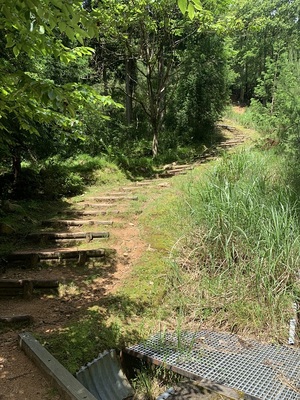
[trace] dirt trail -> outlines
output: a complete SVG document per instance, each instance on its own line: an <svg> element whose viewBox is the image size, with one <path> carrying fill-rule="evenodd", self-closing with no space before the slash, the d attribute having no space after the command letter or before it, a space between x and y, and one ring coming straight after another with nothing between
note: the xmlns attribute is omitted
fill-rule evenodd
<svg viewBox="0 0 300 400"><path fill-rule="evenodd" d="M30 314L34 322L28 327L13 327L5 329L0 335L0 400L12 399L17 400L57 400L62 399L53 389L38 369L18 347L18 333L29 330L38 333L48 333L64 325L76 315L81 308L95 304L109 294L114 292L124 281L130 272L132 266L146 250L148 246L141 238L138 225L139 214L131 211L127 214L109 214L109 209L118 209L125 212L131 208L130 200L124 199L112 207L107 207L108 215L95 217L82 216L78 218L105 220L115 221L113 227L68 227L69 232L87 230L98 231L107 230L111 232L110 238L88 243L85 247L89 248L98 247L107 247L116 249L117 256L113 262L107 262L101 270L101 276L94 280L92 285L87 286L84 282L93 271L83 269L78 276L78 269L67 266L61 267L55 263L46 269L39 267L33 269L9 268L0 275L0 279L56 279L60 281L74 282L74 287L80 289L80 296L75 296L69 292L72 288L62 296L50 296L46 295L34 296L30 301L19 298L0 299L0 317ZM160 192L172 184L172 179L164 180L154 179L150 184L153 201ZM131 185L124 188L116 188L129 196L131 189L133 194L142 193L147 197L147 185L135 186ZM221 127L229 134L227 145L232 141L232 147L243 140L241 135L237 139L238 131L232 132L230 126ZM165 170L176 169L176 165L171 165ZM108 196L111 194L101 192L100 196ZM90 209L95 212L95 208L85 208L85 212ZM180 170L175 173L184 173ZM175 174L171 172L171 177ZM143 210L139 208L139 213Z"/></svg>

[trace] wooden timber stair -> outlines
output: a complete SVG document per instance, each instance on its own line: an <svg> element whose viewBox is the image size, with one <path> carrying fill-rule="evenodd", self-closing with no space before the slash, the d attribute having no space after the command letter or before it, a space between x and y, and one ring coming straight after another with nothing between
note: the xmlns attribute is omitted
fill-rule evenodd
<svg viewBox="0 0 300 400"><path fill-rule="evenodd" d="M7 257L8 263L16 265L21 263L23 268L33 268L37 266L40 262L55 261L61 263L71 260L79 265L84 265L88 260L92 258L101 259L105 259L113 257L116 253L114 249L96 248L98 249L79 249L75 248L61 249L56 248L54 249L44 249L38 250L34 249L30 250L21 250L10 253Z"/></svg>
<svg viewBox="0 0 300 400"><path fill-rule="evenodd" d="M59 280L48 280L42 279L44 280L30 279L0 279L0 298L7 297L7 296L12 297L20 296L26 299L31 299L36 292L41 293L45 293L50 294L57 293L59 286Z"/></svg>
<svg viewBox="0 0 300 400"><path fill-rule="evenodd" d="M235 135L232 138L222 141L205 152L193 164L185 164L173 163L165 166L161 172L151 179L135 182L119 188L118 190L86 197L69 205L68 209L58 211L55 218L47 219L40 222L41 231L28 234L26 239L32 242L31 248L20 249L11 253L6 257L8 266L20 266L25 269L38 267L42 264L63 266L68 265L83 267L91 261L99 266L116 258L117 254L116 249L98 247L95 240L110 239L110 231L96 231L98 226L113 227L115 220L115 216L121 217L125 206L130 202L138 200L138 192L142 190L144 195L149 190L162 189L169 186L165 178L170 178L188 173L200 164L216 159L220 151L243 143L246 138L242 135ZM0 279L0 297L21 297L28 300L36 293L52 293L56 291L60 282L56 280L37 280L26 278L24 272L20 279ZM87 241L87 246L70 247L74 241ZM1 318L4 322L17 322L18 318ZM20 315L20 319L25 318L29 321L31 317L27 315ZM45 248L40 248L42 243ZM48 243L53 247L47 247ZM68 245L69 247L61 247Z"/></svg>
<svg viewBox="0 0 300 400"><path fill-rule="evenodd" d="M84 203L84 210L82 207L82 202L73 203L72 209L62 211L57 213L58 218L53 218L39 222L43 230L27 234L22 237L24 244L24 239L31 244L32 247L12 252L5 257L7 267L22 266L23 269L30 269L35 268L42 263L55 263L59 265L65 265L66 263L79 266L83 266L93 260L99 260L100 263L107 262L116 258L116 249L98 247L95 243L91 248L71 247L66 248L58 246L74 243L78 241L90 243L100 239L109 239L111 232L89 230L98 226L113 226L113 220L110 219L102 220L103 215L115 216L120 214L119 210L109 208L116 202L130 200L137 200L138 196L131 196L129 192L123 191L109 193L105 196L94 196L93 201L98 202L94 204L101 205L101 210L93 210L88 207L92 204ZM36 281L30 280L24 278L19 280L4 279L0 285L0 295L16 297L14 296L21 296L27 299L31 298L30 290L37 289L42 290L42 284L39 280L40 287ZM48 247L50 243L55 243L56 247ZM60 216L68 214L69 218L65 219ZM78 231L78 228L87 228L88 230L84 230ZM58 228L65 231L53 231Z"/></svg>
<svg viewBox="0 0 300 400"><path fill-rule="evenodd" d="M48 220L42 221L42 225L45 226L68 226L66 227L73 226L86 226L86 225L90 226L95 225L93 226L102 225L113 225L113 221L109 220L105 221L100 220L80 219L81 220L70 219L66 220L62 219L51 219L53 220Z"/></svg>

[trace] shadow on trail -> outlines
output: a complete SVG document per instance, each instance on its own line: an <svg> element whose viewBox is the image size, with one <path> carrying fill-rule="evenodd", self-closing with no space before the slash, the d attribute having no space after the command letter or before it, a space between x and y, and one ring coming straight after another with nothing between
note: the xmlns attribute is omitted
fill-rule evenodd
<svg viewBox="0 0 300 400"><path fill-rule="evenodd" d="M125 331L122 326L130 324L131 319L143 314L147 308L147 304L138 301L134 301L128 297L123 295L111 295L111 294L95 301L92 300L76 306L76 300L73 305L77 308L76 316L72 317L73 322L66 325L59 326L49 334L45 332L40 336L40 339L50 352L72 373L76 372L80 367L96 358L99 353L109 349L121 349L128 345L139 342L142 338L141 334L135 327Z"/></svg>

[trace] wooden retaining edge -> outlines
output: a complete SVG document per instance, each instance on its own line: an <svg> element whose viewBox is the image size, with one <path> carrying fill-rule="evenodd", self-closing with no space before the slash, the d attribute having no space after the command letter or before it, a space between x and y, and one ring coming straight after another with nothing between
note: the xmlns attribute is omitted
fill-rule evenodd
<svg viewBox="0 0 300 400"><path fill-rule="evenodd" d="M50 240L71 239L84 239L88 241L90 241L94 239L95 238L109 238L110 235L109 232L35 232L37 233L32 233L27 236L29 239L42 240Z"/></svg>
<svg viewBox="0 0 300 400"><path fill-rule="evenodd" d="M61 213L70 216L77 217L77 219L80 215L82 217L89 216L96 216L112 214L119 214L122 212L118 210L70 210L63 213ZM99 206L99 204L96 205ZM53 220L48 220L51 221Z"/></svg>
<svg viewBox="0 0 300 400"><path fill-rule="evenodd" d="M21 324L28 323L32 323L33 319L31 315L17 315L19 316L5 317L0 317L0 323L6 324L10 324L23 323Z"/></svg>
<svg viewBox="0 0 300 400"><path fill-rule="evenodd" d="M67 250L54 250L24 251L17 251L10 254L7 256L8 261L14 261L18 260L22 261L26 260L31 262L34 264L41 260L47 260L56 259L60 260L71 259L79 259L85 260L88 258L108 257L116 254L116 250L112 249L108 249L80 250Z"/></svg>
<svg viewBox="0 0 300 400"><path fill-rule="evenodd" d="M227 141L229 142L224 142L219 144L220 147L226 147L235 146L239 145L244 144L244 141Z"/></svg>
<svg viewBox="0 0 300 400"><path fill-rule="evenodd" d="M53 219L49 220L46 220L42 222L42 226L57 225L72 226L76 226L91 225L89 226L96 225L113 225L113 221L108 221L90 220L86 219L88 220L62 219ZM94 211L94 215L98 213Z"/></svg>
<svg viewBox="0 0 300 400"><path fill-rule="evenodd" d="M174 174L172 175L176 174L185 173L188 171L190 171L194 169L193 167L189 168L176 169L175 168L173 169L167 169L163 172L169 174Z"/></svg>
<svg viewBox="0 0 300 400"><path fill-rule="evenodd" d="M45 292L51 292L55 289L58 290L59 284L59 280L49 280L21 279L0 279L0 297L4 297L11 296L11 297L18 296L22 296L26 299L30 299L33 295L34 289L36 289Z"/></svg>
<svg viewBox="0 0 300 400"><path fill-rule="evenodd" d="M92 208L100 208L104 207L106 208L111 207L115 204L111 203L104 203L100 202L98 203L84 202L86 203L82 203L84 209L87 208L91 207ZM79 212L81 211L79 210L78 210Z"/></svg>
<svg viewBox="0 0 300 400"><path fill-rule="evenodd" d="M89 200L93 201L100 202L104 201L113 202L121 200L138 200L138 197L136 196L128 196L125 195L121 196L95 196L88 198L88 202Z"/></svg>
<svg viewBox="0 0 300 400"><path fill-rule="evenodd" d="M46 251L39 250L41 251L18 251L11 254L12 258L19 257L23 257L25 258L36 254L42 259L50 259L61 258L63 259L76 258L79 254L84 253L89 257L101 257L109 255L109 253L115 253L115 251L108 249L82 250L67 250L57 251L59 250L52 251L44 250Z"/></svg>
<svg viewBox="0 0 300 400"><path fill-rule="evenodd" d="M180 164L182 165L178 164L179 165L174 164L176 165L167 165L162 168L166 171L175 170L179 170L177 171L185 169L188 170L193 169L192 165L188 164Z"/></svg>
<svg viewBox="0 0 300 400"><path fill-rule="evenodd" d="M88 390L47 351L29 332L19 334L19 344L21 348L25 353L39 368L56 388L65 400L97 400Z"/></svg>

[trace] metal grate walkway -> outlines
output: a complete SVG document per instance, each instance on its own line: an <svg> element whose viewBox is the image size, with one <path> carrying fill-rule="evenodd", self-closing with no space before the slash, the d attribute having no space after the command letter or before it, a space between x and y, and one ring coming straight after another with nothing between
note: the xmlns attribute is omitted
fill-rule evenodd
<svg viewBox="0 0 300 400"><path fill-rule="evenodd" d="M142 344L135 345L125 350L129 353L140 358L144 358L158 365L163 364L176 372L193 379L207 379L214 383L238 390L251 398L263 400L300 400L300 349L276 345L263 345L254 341L246 341L234 335L204 331L193 333L189 332L173 333L160 333L155 335Z"/></svg>

